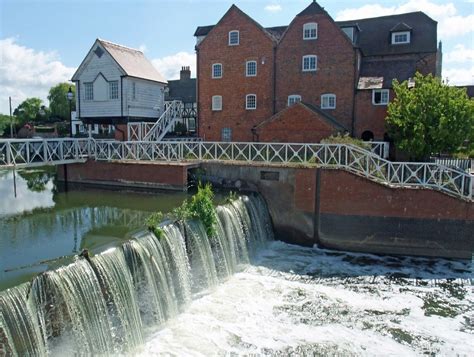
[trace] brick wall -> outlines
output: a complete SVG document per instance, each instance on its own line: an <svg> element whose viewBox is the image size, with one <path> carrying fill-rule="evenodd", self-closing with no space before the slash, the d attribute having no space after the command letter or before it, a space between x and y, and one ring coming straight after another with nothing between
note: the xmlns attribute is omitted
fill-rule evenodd
<svg viewBox="0 0 474 357"><path fill-rule="evenodd" d="M353 103L355 83L355 69L356 55L352 45L347 37L332 20L329 16L322 14L299 16L294 19L278 46L277 50L276 73L276 89L277 111L284 109L287 105L288 96L294 94L301 95L302 101L316 105L321 105L321 94L332 93L336 95L336 109L327 111L346 127L351 129ZM317 72L302 72L302 56L312 54L317 55ZM318 25L318 38L314 40L303 40L303 24L315 21Z"/></svg>
<svg viewBox="0 0 474 357"><path fill-rule="evenodd" d="M252 141L251 128L273 114L272 104L273 50L273 41L248 17L235 7L232 7L217 26L209 33L200 45L198 51L198 85L199 135L206 140L221 140L221 128L232 128L232 141ZM257 60L257 77L246 77L245 68L247 60ZM257 110L245 110L245 98L246 94L257 94ZM237 29L240 33L240 44L236 46L228 46L228 32ZM212 63L223 63L223 76L219 79L212 79ZM212 95L222 95L222 111L212 111Z"/></svg>
<svg viewBox="0 0 474 357"><path fill-rule="evenodd" d="M374 140L383 140L386 131L385 124L385 119L387 112L387 105L372 105L372 90L359 90L356 92L355 107L355 128L354 137L361 138L363 131L371 131L374 135ZM394 97L394 93L391 89L389 96L391 102Z"/></svg>
<svg viewBox="0 0 474 357"><path fill-rule="evenodd" d="M320 114L313 111L301 104L297 104L278 113L267 122L261 125L257 130L258 136L258 140L264 142L299 142L303 143L314 142L320 142L322 139L337 133L337 129L330 125L322 118Z"/></svg>

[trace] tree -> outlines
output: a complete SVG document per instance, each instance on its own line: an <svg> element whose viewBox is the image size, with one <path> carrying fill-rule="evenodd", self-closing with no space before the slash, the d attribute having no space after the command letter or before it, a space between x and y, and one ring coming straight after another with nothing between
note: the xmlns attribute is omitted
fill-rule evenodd
<svg viewBox="0 0 474 357"><path fill-rule="evenodd" d="M13 125L15 125L15 119L17 118L13 117L12 120L9 115L1 114L0 115L0 136L5 136L10 134L10 121L13 120Z"/></svg>
<svg viewBox="0 0 474 357"><path fill-rule="evenodd" d="M28 122L41 121L48 117L48 109L44 107L42 100L38 98L32 97L25 100L14 110L14 114L18 119L17 123L22 126Z"/></svg>
<svg viewBox="0 0 474 357"><path fill-rule="evenodd" d="M415 87L409 89L407 81L400 83L394 79L393 86L396 97L388 106L388 115L385 120L389 134L394 140L396 146L410 155L411 159L422 160L436 153L454 153L467 144L468 150L472 150L474 143L474 101L469 99L464 89L449 86L430 74L426 76L416 73L415 78Z"/></svg>
<svg viewBox="0 0 474 357"><path fill-rule="evenodd" d="M74 84L66 83L60 83L55 86L51 87L49 91L48 98L50 104L49 108L52 116L58 117L64 120L69 120L70 116L69 109L69 102L67 98L67 94L70 87L73 93L73 98L71 104L71 110L74 111L75 109L75 92L76 92Z"/></svg>

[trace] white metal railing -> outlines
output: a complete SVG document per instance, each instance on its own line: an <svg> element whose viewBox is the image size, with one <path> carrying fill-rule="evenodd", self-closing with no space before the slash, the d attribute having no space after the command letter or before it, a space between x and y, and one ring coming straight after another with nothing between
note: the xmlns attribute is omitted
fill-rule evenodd
<svg viewBox="0 0 474 357"><path fill-rule="evenodd" d="M183 105L181 101L171 101L165 103L165 110L155 123L151 123L145 122L127 123L128 140L133 141L161 141L166 134L171 128L177 119L179 119L183 110Z"/></svg>
<svg viewBox="0 0 474 357"><path fill-rule="evenodd" d="M434 189L466 199L472 200L473 182L473 177L465 172L434 163L391 162L369 151L355 146L342 144L255 143L223 142L187 142L177 141L155 142L115 142L96 141L95 160L136 160L159 161L184 161L188 160L211 161L230 161L288 165L295 164L314 164L322 167L343 169L377 182L398 187L422 187Z"/></svg>
<svg viewBox="0 0 474 357"><path fill-rule="evenodd" d="M429 161L434 162L445 166L458 168L458 169L470 172L474 170L474 159L460 159L445 157L447 158L431 157Z"/></svg>
<svg viewBox="0 0 474 357"><path fill-rule="evenodd" d="M375 141L369 141L371 142L367 142L370 146L370 151L375 154L385 159L389 158L389 142Z"/></svg>
<svg viewBox="0 0 474 357"><path fill-rule="evenodd" d="M355 146L343 144L260 143L250 142L228 142L176 141L157 142L153 141L131 141L97 140L85 138L81 139L26 139L0 140L0 166L36 166L48 164L58 164L84 161L88 158L106 161L120 160L147 161L228 161L285 165L317 165L321 167L342 169L380 183L398 187L421 187L430 188L462 198L472 200L473 196L473 176L461 170L434 163L391 162L369 151Z"/></svg>
<svg viewBox="0 0 474 357"><path fill-rule="evenodd" d="M0 140L0 166L14 166L21 167L28 166L28 167L52 164L60 164L76 162L83 162L89 157L93 157L95 147L94 140L86 138L77 139L69 138L57 138L55 139L12 139Z"/></svg>

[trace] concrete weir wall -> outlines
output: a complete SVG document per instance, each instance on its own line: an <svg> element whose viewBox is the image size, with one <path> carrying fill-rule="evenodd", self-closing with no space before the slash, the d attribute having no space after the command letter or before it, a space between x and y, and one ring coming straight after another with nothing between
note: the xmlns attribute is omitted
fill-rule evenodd
<svg viewBox="0 0 474 357"><path fill-rule="evenodd" d="M394 188L379 184L353 174L340 170L308 168L281 168L257 166L247 166L211 163L202 165L208 175L231 180L239 179L257 188L266 199L273 221L277 239L293 243L311 245L316 243L329 248L374 253L431 256L471 259L474 249L474 203L461 200L436 191L425 189Z"/></svg>
<svg viewBox="0 0 474 357"><path fill-rule="evenodd" d="M471 259L474 252L474 203L461 200L433 190L426 189L392 188L341 170L297 167L282 167L225 162L187 163L103 162L89 161L84 164L73 164L58 168L58 178L63 181L67 170L67 181L118 186L186 190L188 171L199 167L199 172L203 177L228 187L237 186L243 189L258 190L266 200L273 221L276 238L286 242L307 245L319 244L329 248L374 253L430 256Z"/></svg>

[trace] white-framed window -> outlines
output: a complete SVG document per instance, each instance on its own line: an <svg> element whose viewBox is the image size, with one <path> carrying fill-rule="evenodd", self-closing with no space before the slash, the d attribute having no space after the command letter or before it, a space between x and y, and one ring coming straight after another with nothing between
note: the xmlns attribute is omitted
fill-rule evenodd
<svg viewBox="0 0 474 357"><path fill-rule="evenodd" d="M318 24L316 23L307 23L303 25L303 38L304 40L308 40L317 39L318 35Z"/></svg>
<svg viewBox="0 0 474 357"><path fill-rule="evenodd" d="M288 98L288 107L299 102L301 102L301 96L299 95L289 95Z"/></svg>
<svg viewBox="0 0 474 357"><path fill-rule="evenodd" d="M218 95L216 95L212 97L212 110L215 111L221 111L222 109L222 96Z"/></svg>
<svg viewBox="0 0 474 357"><path fill-rule="evenodd" d="M228 35L228 44L231 46L235 45L239 45L239 31L235 30L231 31L230 31Z"/></svg>
<svg viewBox="0 0 474 357"><path fill-rule="evenodd" d="M246 64L246 76L248 77L252 77L257 75L257 62L255 61L247 61Z"/></svg>
<svg viewBox="0 0 474 357"><path fill-rule="evenodd" d="M302 70L305 71L316 71L317 69L317 56L315 55L307 55L302 57Z"/></svg>
<svg viewBox="0 0 474 357"><path fill-rule="evenodd" d="M216 63L212 65L212 78L222 78L223 73L222 68L222 64L218 63Z"/></svg>
<svg viewBox="0 0 474 357"><path fill-rule="evenodd" d="M246 109L249 110L255 110L257 107L257 96L254 94L250 94L246 95Z"/></svg>
<svg viewBox="0 0 474 357"><path fill-rule="evenodd" d="M134 100L135 102L136 98L136 82L132 82L132 100Z"/></svg>
<svg viewBox="0 0 474 357"><path fill-rule="evenodd" d="M342 30L349 38L352 41L350 42L354 42L354 27L343 27Z"/></svg>
<svg viewBox="0 0 474 357"><path fill-rule="evenodd" d="M94 100L93 85L93 83L84 83L84 100L89 101Z"/></svg>
<svg viewBox="0 0 474 357"><path fill-rule="evenodd" d="M387 89L374 89L372 92L372 104L375 105L387 105L389 101L389 90Z"/></svg>
<svg viewBox="0 0 474 357"><path fill-rule="evenodd" d="M336 107L336 95L334 94L325 94L321 96L321 108L324 109L335 109Z"/></svg>
<svg viewBox="0 0 474 357"><path fill-rule="evenodd" d="M232 129L230 128L222 128L221 133L221 137L222 141L226 141L228 142L232 141Z"/></svg>
<svg viewBox="0 0 474 357"><path fill-rule="evenodd" d="M109 84L109 99L113 100L114 99L118 99L118 81L110 81Z"/></svg>
<svg viewBox="0 0 474 357"><path fill-rule="evenodd" d="M392 35L391 40L392 38L392 44L406 44L410 43L410 31L404 31L402 32L393 32Z"/></svg>

